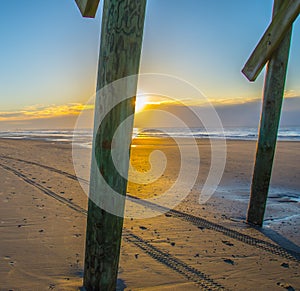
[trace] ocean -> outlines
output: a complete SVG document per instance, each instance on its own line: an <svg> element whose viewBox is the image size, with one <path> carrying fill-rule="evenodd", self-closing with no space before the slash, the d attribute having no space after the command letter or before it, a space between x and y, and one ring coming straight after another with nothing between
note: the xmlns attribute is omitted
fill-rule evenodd
<svg viewBox="0 0 300 291"><path fill-rule="evenodd" d="M224 133L219 131L211 131L209 132L201 128L191 128L187 130L180 128L168 128L142 129L134 128L133 137L165 137L200 138L225 138L229 140L257 140L258 136L258 128L240 127L231 128L225 128ZM88 129L89 130L54 130L47 129L43 130L27 130L5 131L0 131L0 138L19 139L40 140L52 142L64 142L69 143L73 142L84 147L91 147L92 142L92 130ZM278 140L283 141L300 141L300 127L283 127L279 129L278 136Z"/></svg>

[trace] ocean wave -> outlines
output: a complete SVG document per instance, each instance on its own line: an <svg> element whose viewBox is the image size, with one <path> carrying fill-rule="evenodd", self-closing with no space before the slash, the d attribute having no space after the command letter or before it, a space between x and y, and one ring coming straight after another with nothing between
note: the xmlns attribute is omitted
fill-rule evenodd
<svg viewBox="0 0 300 291"><path fill-rule="evenodd" d="M146 128L147 129L134 128L133 133L133 138L159 137L162 138L168 137L197 138L225 138L229 140L257 140L258 136L258 130L254 128L248 128L244 127L242 128L226 128L222 131L212 130L208 131L202 128L192 128L188 129L176 128L158 128L154 129ZM15 131L4 131L0 132L0 138L13 139L19 139L42 140L56 142L63 142L70 143L72 142L85 147L91 147L92 141L92 129L83 129L78 131L68 130L37 130ZM278 140L287 141L300 141L300 127L290 127L288 128L280 128L278 134Z"/></svg>

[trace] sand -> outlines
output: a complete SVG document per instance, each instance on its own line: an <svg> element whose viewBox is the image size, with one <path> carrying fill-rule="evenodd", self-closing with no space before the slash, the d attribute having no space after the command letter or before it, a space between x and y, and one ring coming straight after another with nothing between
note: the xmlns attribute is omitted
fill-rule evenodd
<svg viewBox="0 0 300 291"><path fill-rule="evenodd" d="M299 211L299 202L296 197L300 187L300 142L279 142L276 156L265 225L262 229L254 229L243 222L245 220L255 152L255 141L228 141L226 168L221 183L214 196L205 204L198 204L199 193L206 178L210 164L210 148L207 140L197 140L201 161L200 173L188 196L175 209L156 217L148 219L125 219L119 271L119 289L134 290L300 290L299 263L300 256ZM87 197L77 181L72 163L71 145L67 144L38 141L0 139L0 290L77 290L82 284ZM128 191L130 195L145 198L159 196L176 180L180 162L178 150L171 140L154 138L135 139L132 149L132 163L141 171L149 170L148 154L153 150L162 149L168 158L168 164L163 176L155 182L147 185L129 184ZM189 163L197 163L197 159L191 159ZM186 146L190 145L187 139Z"/></svg>

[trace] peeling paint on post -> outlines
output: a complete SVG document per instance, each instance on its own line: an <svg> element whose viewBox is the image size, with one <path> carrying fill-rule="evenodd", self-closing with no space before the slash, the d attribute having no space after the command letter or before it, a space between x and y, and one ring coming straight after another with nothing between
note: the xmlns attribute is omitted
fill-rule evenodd
<svg viewBox="0 0 300 291"><path fill-rule="evenodd" d="M288 61L292 27L290 27L284 38L278 48L272 56L268 64L266 73L263 103L260 125L260 129L254 170L251 188L251 196L248 210L247 221L252 224L262 226L268 194L276 145L279 124L283 97L286 75ZM274 0L273 18L281 6L285 0Z"/></svg>
<svg viewBox="0 0 300 291"><path fill-rule="evenodd" d="M103 290L107 291L116 290L116 286L123 221L122 217L116 216L101 208L92 201L91 197L97 195L104 195L101 186L97 180L96 171L100 171L106 182L117 192L124 196L125 201L127 182L117 171L112 160L111 153L112 147L118 147L121 153L121 161L128 169L128 160L122 158L129 154L125 145L127 141L131 139L133 124L129 125L120 135L125 144L113 144L113 135L121 122L134 113L135 96L120 103L116 106L111 106L109 99L103 100L97 94L95 109L95 125L97 121L103 119L99 127L95 126L94 131L93 153L96 158L92 160L90 190L90 196L88 210L85 263L84 270L84 289L89 290ZM97 91L117 80L128 76L138 74L140 61L145 14L146 0L104 0L98 75ZM106 108L114 108L102 119L101 113ZM124 209L122 202L114 206ZM136 92L137 79L134 86ZM128 83L129 87L134 85Z"/></svg>

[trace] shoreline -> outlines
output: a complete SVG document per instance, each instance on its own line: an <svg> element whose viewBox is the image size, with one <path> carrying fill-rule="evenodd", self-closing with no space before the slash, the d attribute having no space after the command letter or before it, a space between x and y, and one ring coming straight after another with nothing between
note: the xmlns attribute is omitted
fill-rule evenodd
<svg viewBox="0 0 300 291"><path fill-rule="evenodd" d="M251 127L225 127L222 135L219 131L209 133L200 128L190 128L191 132L183 132L178 128L161 128L156 130L144 128L145 129L134 128L132 138L168 138L198 139L203 140L205 139L220 140L224 139L230 141L257 141L258 137L258 129ZM35 140L61 142L72 142L73 133L77 136L83 136L91 141L92 135L92 129L46 129L18 130L0 131L0 139L25 140ZM300 130L299 126L291 126L287 127L283 127L279 129L277 141L280 142L300 142ZM140 132L136 131L140 129Z"/></svg>

